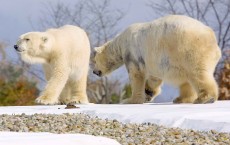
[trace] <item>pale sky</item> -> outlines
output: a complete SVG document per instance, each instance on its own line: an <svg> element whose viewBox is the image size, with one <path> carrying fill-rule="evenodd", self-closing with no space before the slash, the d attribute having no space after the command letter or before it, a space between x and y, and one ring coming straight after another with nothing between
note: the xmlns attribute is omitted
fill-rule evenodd
<svg viewBox="0 0 230 145"><path fill-rule="evenodd" d="M55 3L59 1L64 2L69 4L73 4L77 2L79 0L0 0L0 40L6 41L12 43L15 41L20 34L30 31L34 31L29 21L30 19L32 23L36 25L40 16L41 16L41 11L45 9L43 8L44 4L48 2ZM121 30L125 28L129 25L133 23L139 22L143 22L151 20L152 19L150 18L155 16L151 15L151 10L146 6L147 0L111 0L111 7L116 8L123 10L126 14L124 18L118 26ZM101 0L97 0L95 1L99 1Z"/></svg>

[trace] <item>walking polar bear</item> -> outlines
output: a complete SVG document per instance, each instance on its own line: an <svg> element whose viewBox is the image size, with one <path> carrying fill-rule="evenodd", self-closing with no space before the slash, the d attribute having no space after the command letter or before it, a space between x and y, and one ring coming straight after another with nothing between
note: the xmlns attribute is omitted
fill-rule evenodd
<svg viewBox="0 0 230 145"><path fill-rule="evenodd" d="M53 104L62 103L66 104L73 103L88 103L88 100L86 92L86 86L90 54L90 44L87 35L84 30L75 26L68 25L55 29L49 29L44 32L31 32L21 35L17 43L14 47L20 54L23 61L30 63L42 63L46 78L48 82L44 90L41 94L41 96L36 99L36 102L42 104Z"/></svg>
<svg viewBox="0 0 230 145"><path fill-rule="evenodd" d="M172 15L163 17L148 23L143 23L133 24L113 40L108 42L102 46L95 49L93 60L94 64L94 73L100 76L106 75L124 64L128 71L132 89L132 97L125 100L122 103L142 103L148 101L152 101L161 91L161 86L163 81L179 87L180 95L174 101L174 103L211 103L218 99L218 87L213 75L216 66L221 56L221 52L217 44L217 41L214 33L211 28L208 27L196 20L186 16L176 15Z"/></svg>

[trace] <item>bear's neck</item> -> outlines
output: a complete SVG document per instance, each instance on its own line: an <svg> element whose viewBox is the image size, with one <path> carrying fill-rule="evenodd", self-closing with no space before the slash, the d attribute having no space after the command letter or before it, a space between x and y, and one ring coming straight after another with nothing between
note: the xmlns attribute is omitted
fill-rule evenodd
<svg viewBox="0 0 230 145"><path fill-rule="evenodd" d="M107 55L109 56L112 61L120 65L124 64L122 53L122 48L119 43L120 42L116 42L119 40L114 39L116 40L113 40L107 43L106 46Z"/></svg>

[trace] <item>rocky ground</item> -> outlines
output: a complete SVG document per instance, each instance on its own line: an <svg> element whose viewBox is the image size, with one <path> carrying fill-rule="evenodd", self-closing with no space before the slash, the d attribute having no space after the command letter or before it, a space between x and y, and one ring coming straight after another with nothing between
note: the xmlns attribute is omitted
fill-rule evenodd
<svg viewBox="0 0 230 145"><path fill-rule="evenodd" d="M64 133L75 133L88 134L98 136L103 136L111 138L116 140L123 145L187 145L230 145L230 133L220 133L213 130L208 132L204 132L189 130L184 130L177 128L168 128L161 126L149 123L139 124L135 124L129 123L127 124L121 123L116 120L104 120L97 118L93 118L87 115L83 114L64 114L60 115L52 114L38 114L30 115L22 114L20 115L0 115L0 131L30 132L48 132L61 134Z"/></svg>

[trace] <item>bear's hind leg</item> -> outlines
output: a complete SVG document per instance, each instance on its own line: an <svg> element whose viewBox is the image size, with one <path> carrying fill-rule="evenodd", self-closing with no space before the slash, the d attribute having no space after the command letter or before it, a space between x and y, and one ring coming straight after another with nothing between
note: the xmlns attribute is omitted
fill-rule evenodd
<svg viewBox="0 0 230 145"><path fill-rule="evenodd" d="M68 81L65 86L60 95L59 100L59 104L68 104L68 102L69 102L71 98L70 99L71 95L70 92L71 94L71 89L69 83L69 81Z"/></svg>
<svg viewBox="0 0 230 145"><path fill-rule="evenodd" d="M173 103L193 103L196 98L197 98L197 94L193 87L187 82L185 84L184 82L181 86L180 84L180 96L173 100Z"/></svg>
<svg viewBox="0 0 230 145"><path fill-rule="evenodd" d="M200 75L191 79L191 83L196 90L197 91L198 97L194 102L194 104L200 104L211 103L215 102L218 98L218 87L216 82L213 76L213 75L205 73L204 73Z"/></svg>
<svg viewBox="0 0 230 145"><path fill-rule="evenodd" d="M87 104L89 103L86 91L87 79L87 74L84 74L80 79L76 81L74 80L73 79L70 83L71 91L71 97L68 103L71 104Z"/></svg>

